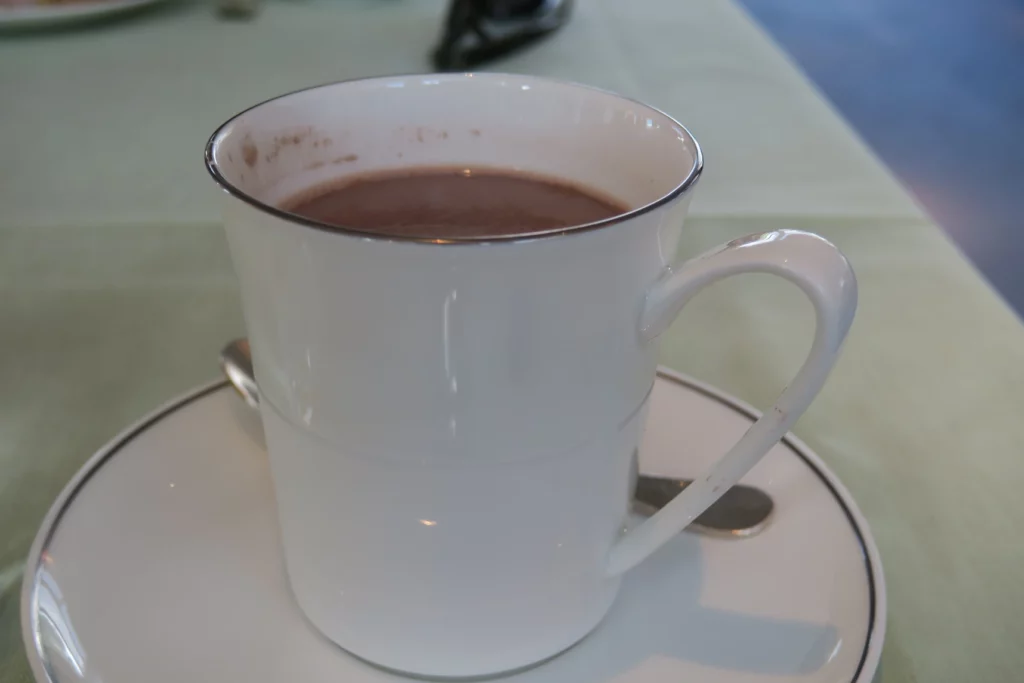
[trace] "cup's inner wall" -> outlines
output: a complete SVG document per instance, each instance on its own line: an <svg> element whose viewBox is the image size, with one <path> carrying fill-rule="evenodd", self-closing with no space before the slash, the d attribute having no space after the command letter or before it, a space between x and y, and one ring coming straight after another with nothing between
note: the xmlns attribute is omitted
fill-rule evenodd
<svg viewBox="0 0 1024 683"><path fill-rule="evenodd" d="M559 178L617 200L633 210L652 203L671 193L695 171L697 152L692 138L672 118L638 103L590 88L526 77L487 74L382 78L329 85L288 95L257 106L227 123L214 138L213 164L229 186L259 202L276 206L303 191L353 174L425 166L507 169Z"/></svg>

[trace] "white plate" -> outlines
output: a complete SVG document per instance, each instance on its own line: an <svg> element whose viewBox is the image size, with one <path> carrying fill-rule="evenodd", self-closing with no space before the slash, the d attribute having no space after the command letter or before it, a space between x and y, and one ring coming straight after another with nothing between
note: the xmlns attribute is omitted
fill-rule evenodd
<svg viewBox="0 0 1024 683"><path fill-rule="evenodd" d="M0 5L0 29L40 27L85 21L130 11L160 2L165 0L84 0L79 2L52 4L35 4L8 6Z"/></svg>
<svg viewBox="0 0 1024 683"><path fill-rule="evenodd" d="M281 557L273 497L258 418L221 382L176 400L127 430L88 462L56 501L37 537L28 562L22 598L22 620L29 660L39 682L168 683L278 682L282 681L372 683L405 680L359 661L329 642L304 620L289 593ZM713 539L684 533L631 573L605 622L579 645L543 665L502 679L525 683L675 683L682 680L709 683L869 683L878 665L885 628L885 591L877 550L866 524L847 491L807 447L789 435L744 480L767 490L777 502L774 520L761 535L742 540ZM751 408L699 382L662 370L654 391L649 424L641 451L641 471L675 476L694 475L740 436L757 414Z"/></svg>

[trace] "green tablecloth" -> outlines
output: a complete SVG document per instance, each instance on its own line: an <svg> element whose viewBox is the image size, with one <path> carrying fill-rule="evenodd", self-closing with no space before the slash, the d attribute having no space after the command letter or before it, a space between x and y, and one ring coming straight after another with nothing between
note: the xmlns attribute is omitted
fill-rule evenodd
<svg viewBox="0 0 1024 683"><path fill-rule="evenodd" d="M1017 576L1024 564L1024 550L1011 531L1024 526L1024 505L1016 501L1023 484L1024 328L785 58L729 0L584 1L564 33L496 67L594 83L649 101L684 120L703 144L708 161L682 248L687 254L748 232L791 226L820 232L844 248L858 272L862 303L845 354L823 394L794 430L834 468L860 502L880 545L889 587L889 632L881 669L883 681L1011 681L1024 669L1024 588ZM431 0L308 0L269 4L255 23L216 22L208 6L181 2L120 22L58 33L0 35L0 431L0 673L3 683L30 679L20 644L17 591L22 560L47 505L82 462L120 428L175 394L217 375L215 355L224 340L243 333L235 283L216 215L216 195L199 162L204 139L224 117L262 98L317 82L390 72L423 71L443 7ZM714 287L691 303L664 342L664 362L764 407L792 375L809 344L812 315L797 291L763 276L744 276Z"/></svg>

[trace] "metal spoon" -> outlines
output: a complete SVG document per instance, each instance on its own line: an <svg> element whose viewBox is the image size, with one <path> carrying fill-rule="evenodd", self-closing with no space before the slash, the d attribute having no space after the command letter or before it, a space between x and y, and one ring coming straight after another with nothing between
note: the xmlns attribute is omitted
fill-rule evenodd
<svg viewBox="0 0 1024 683"><path fill-rule="evenodd" d="M761 489L744 485L736 485L730 489L687 527L687 531L723 538L743 538L755 535L766 527L774 507L772 499ZM237 339L227 344L220 353L220 364L225 375L247 404L254 409L259 407L259 390L255 380L248 339ZM639 514L650 515L665 506L692 481L639 474L637 455L634 451L632 476L635 481L633 508Z"/></svg>

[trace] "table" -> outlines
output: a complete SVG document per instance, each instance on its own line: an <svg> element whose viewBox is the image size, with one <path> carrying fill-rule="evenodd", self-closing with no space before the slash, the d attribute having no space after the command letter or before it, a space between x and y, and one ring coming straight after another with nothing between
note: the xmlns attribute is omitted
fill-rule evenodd
<svg viewBox="0 0 1024 683"><path fill-rule="evenodd" d="M791 227L818 231L845 249L859 275L862 303L845 352L822 395L794 429L845 481L870 521L881 549L889 590L889 629L881 673L885 682L1015 680L1024 664L1024 652L1011 634L1024 634L1024 588L1018 578L1024 547L1013 534L1023 526L1024 434L1024 327L771 41L731 1L584 0L565 32L494 68L574 79L642 98L684 120L704 146L707 164L681 249L685 255L749 232ZM119 429L177 393L217 375L215 355L224 340L244 333L235 283L217 217L216 193L199 160L205 139L221 120L250 103L306 85L358 76L423 70L444 8L438 0L271 2L254 23L217 23L208 6L183 0L122 21L58 33L0 35L0 404L0 678L4 683L30 680L21 649L17 596L22 561L45 509L79 465ZM769 405L805 354L813 322L808 304L785 284L752 274L728 281L698 296L664 340L663 361L761 406Z"/></svg>

